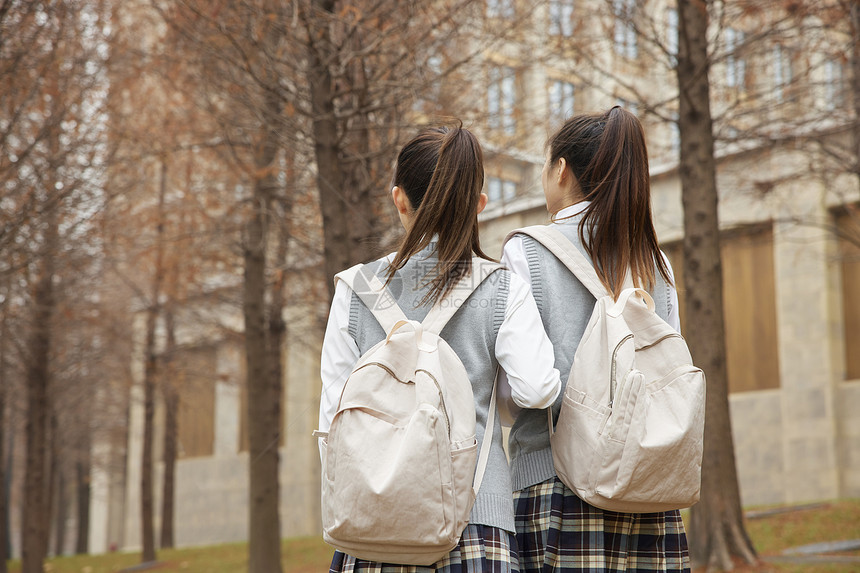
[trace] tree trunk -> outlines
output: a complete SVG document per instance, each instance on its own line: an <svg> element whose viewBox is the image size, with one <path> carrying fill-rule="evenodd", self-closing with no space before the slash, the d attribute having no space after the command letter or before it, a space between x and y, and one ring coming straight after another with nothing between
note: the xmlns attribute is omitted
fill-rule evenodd
<svg viewBox="0 0 860 573"><path fill-rule="evenodd" d="M178 393L176 373L173 367L176 348L175 333L175 327L172 309L168 308L165 318L166 326L167 345L162 372L162 389L165 408L165 424L163 450L163 461L164 467L162 497L161 529L160 548L172 548L174 543L175 471L177 455L178 423Z"/></svg>
<svg viewBox="0 0 860 573"><path fill-rule="evenodd" d="M273 376L270 347L272 342L267 334L266 289L267 250L272 197L277 185L275 160L277 149L277 133L273 128L280 113L280 103L274 92L269 92L265 106L264 125L254 158L256 173L253 189L253 212L245 228L243 309L245 322L245 340L247 387L247 413L249 444L249 573L281 573L279 454L282 380ZM273 25L266 40L271 45L277 45L279 32Z"/></svg>
<svg viewBox="0 0 860 573"><path fill-rule="evenodd" d="M144 426L142 448L141 473L140 483L141 487L141 532L142 552L141 559L143 563L155 561L156 557L154 541L153 458L154 410L156 365L155 348L155 334L158 311L156 306L158 302L152 301L147 313L146 331L145 363L143 384L144 394Z"/></svg>
<svg viewBox="0 0 860 573"><path fill-rule="evenodd" d="M3 496L6 510L4 519L5 537L0 541L5 547L5 554L7 559L11 559L12 557L10 501L11 497L11 486L15 443L13 427L9 424L8 426L9 434L7 442L6 460L0 462L5 464L5 483L0 484L4 488L1 495ZM0 572L7 573L2 568Z"/></svg>
<svg viewBox="0 0 860 573"><path fill-rule="evenodd" d="M54 288L55 259L58 242L58 232L56 206L49 206L46 213L46 225L40 272L35 285L32 302L33 310L32 330L28 344L26 375L27 388L26 451L25 463L24 500L22 507L22 573L42 573L44 560L47 555L50 524L50 484L47 466L50 448L48 427L50 411L49 393L52 322L56 304Z"/></svg>
<svg viewBox="0 0 860 573"><path fill-rule="evenodd" d="M147 311L146 324L145 360L143 387L144 391L144 425L141 470L141 509L142 563L156 561L154 525L154 512L153 445L155 396L158 361L156 347L156 328L160 310L160 301L164 271L163 257L164 245L163 246L166 189L167 181L167 162L161 161L159 200L157 216L155 265L150 304Z"/></svg>
<svg viewBox="0 0 860 573"><path fill-rule="evenodd" d="M707 378L707 393L701 499L691 510L690 539L689 544L693 566L731 570L734 556L753 564L758 559L744 527L737 478L729 413L719 233L716 173L709 94L707 44L708 2L700 0L679 3L679 52L677 72L679 86L680 174L684 215L684 287L686 291L686 323L694 326L685 333L694 361L705 371Z"/></svg>
<svg viewBox="0 0 860 573"><path fill-rule="evenodd" d="M8 504L5 445L6 441L6 415L7 387L9 383L7 378L6 359L6 351L8 332L6 320L6 309L2 307L2 315L0 315L0 573L8 573L7 561L9 558Z"/></svg>
<svg viewBox="0 0 860 573"><path fill-rule="evenodd" d="M843 90L844 97L852 97L854 111L852 132L854 145L853 170L860 182L860 4L855 0L850 0L851 37L853 46L851 56L851 89L849 94Z"/></svg>
<svg viewBox="0 0 860 573"><path fill-rule="evenodd" d="M56 490L55 496L56 501L55 506L56 507L55 516L54 555L59 556L63 555L65 544L65 529L67 515L66 482L62 464L57 454L54 459ZM57 439L58 435L55 431L53 439Z"/></svg>
<svg viewBox="0 0 860 573"><path fill-rule="evenodd" d="M317 185L323 221L324 249L324 264L330 298L334 295L333 276L354 263L353 248L350 236L351 219L354 215L349 212L349 202L346 196L345 179L339 145L338 123L335 115L334 94L335 82L329 67L334 55L333 43L330 37L329 17L333 16L334 0L312 0L312 7L328 16L318 26L318 34L312 34L311 44L309 52L308 79L313 117L313 130ZM312 23L319 21L312 13L309 17Z"/></svg>
<svg viewBox="0 0 860 573"><path fill-rule="evenodd" d="M88 553L89 541L89 529L91 485L91 479L90 466L91 462L90 447L90 439L87 431L86 448L81 454L83 457L76 462L77 531L75 553L78 554L84 554Z"/></svg>

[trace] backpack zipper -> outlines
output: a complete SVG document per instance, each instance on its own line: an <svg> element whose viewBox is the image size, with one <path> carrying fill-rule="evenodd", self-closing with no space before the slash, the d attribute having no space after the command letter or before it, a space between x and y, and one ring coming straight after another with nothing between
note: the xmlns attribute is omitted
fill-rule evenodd
<svg viewBox="0 0 860 573"><path fill-rule="evenodd" d="M434 376L431 373L424 369L420 369L415 372L423 372L433 381L437 388L439 394L441 410L444 416L446 427L446 431L450 442L451 434L450 424L446 407L445 406L444 397L441 386ZM392 370L385 365L378 362L369 362L358 369L362 369L367 366L373 365L383 369L387 372L394 378L400 382L407 384L411 382L400 380Z"/></svg>
<svg viewBox="0 0 860 573"><path fill-rule="evenodd" d="M683 339L683 335L676 333L669 333L650 344L642 347L638 349L639 351L650 348L663 341L669 338L678 338Z"/></svg>
<svg viewBox="0 0 860 573"><path fill-rule="evenodd" d="M614 398L616 391L617 378L616 363L616 358L620 348L625 342L633 338L633 333L627 335L618 343L613 351L612 358L610 389L610 400L608 404L610 408L613 406Z"/></svg>

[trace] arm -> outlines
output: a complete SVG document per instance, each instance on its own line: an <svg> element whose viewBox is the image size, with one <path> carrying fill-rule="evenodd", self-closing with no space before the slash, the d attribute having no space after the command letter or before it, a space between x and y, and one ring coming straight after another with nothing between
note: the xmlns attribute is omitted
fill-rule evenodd
<svg viewBox="0 0 860 573"><path fill-rule="evenodd" d="M536 304L527 283L516 274L512 274L505 316L499 330L495 348L496 357L505 373L511 399L517 406L525 408L546 408L554 402L560 392L561 384L558 370L554 366L554 353L552 345L544 330ZM500 380L500 393L504 396L507 391Z"/></svg>
<svg viewBox="0 0 860 573"><path fill-rule="evenodd" d="M321 371L322 389L320 401L319 422L318 430L328 432L347 378L360 356L359 349L348 331L351 296L352 292L343 281L338 281L336 286L322 347L321 358Z"/></svg>

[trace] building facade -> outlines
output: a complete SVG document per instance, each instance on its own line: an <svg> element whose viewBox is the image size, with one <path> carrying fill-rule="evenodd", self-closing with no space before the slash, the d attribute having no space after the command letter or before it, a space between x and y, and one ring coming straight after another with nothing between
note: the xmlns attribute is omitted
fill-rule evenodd
<svg viewBox="0 0 860 573"><path fill-rule="evenodd" d="M731 419L743 505L786 504L860 495L860 232L858 176L851 126L857 129L850 86L849 34L845 21L823 12L791 20L786 14L733 14L731 2L715 20L711 82L718 151L718 180ZM673 266L683 307L682 206L678 162L677 92L673 67L677 52L678 13L668 1L551 0L544 2L488 0L482 26L516 28L520 32L484 50L469 87L458 85L477 105L462 113L484 144L488 207L480 218L486 252L499 257L504 236L515 227L548 222L540 181L546 139L569 115L622 105L640 116L648 137L654 217L659 239ZM187 359L200 362L201 391L187 398L185 434L177 472L177 545L193 545L242 540L247 536L247 454L243 446L241 344L229 339L210 339L195 345L191 332L186 346L197 347ZM290 330L283 357L286 388L281 456L281 518L284 537L319 534L319 460L313 432L318 414L320 323L306 307L287 308ZM92 550L139 547L139 459L142 411L139 400L131 399L126 476L94 476ZM756 33L776 20L781 23L771 35Z"/></svg>

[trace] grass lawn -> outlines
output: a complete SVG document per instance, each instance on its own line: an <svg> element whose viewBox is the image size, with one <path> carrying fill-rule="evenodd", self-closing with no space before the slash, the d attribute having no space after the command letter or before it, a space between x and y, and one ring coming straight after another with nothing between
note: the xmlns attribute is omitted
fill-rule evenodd
<svg viewBox="0 0 860 573"><path fill-rule="evenodd" d="M765 558L778 556L785 549L816 543L853 540L860 540L860 498L822 504L822 507L811 506L810 508L746 520L747 530L760 556ZM770 570L784 572L837 572L844 573L860 571L860 562L832 564L790 564L774 561L769 564ZM837 556L851 556L860 558L860 550L835 554Z"/></svg>
<svg viewBox="0 0 860 573"><path fill-rule="evenodd" d="M747 520L747 529L759 554L765 559L779 556L784 549L820 542L860 539L860 498L817 505L811 508L768 515ZM247 546L243 543L212 546L160 551L158 555L160 566L145 571L200 573L229 573L246 571ZM314 573L327 571L332 551L319 537L284 540L283 545L284 573ZM127 554L117 553L105 555L64 557L50 560L44 570L50 573L112 573L139 564L139 553ZM860 562L829 564L796 564L768 561L756 568L744 567L736 571L750 571L846 573L860 570ZM9 573L20 573L20 564L12 561ZM860 557L860 551L839 554Z"/></svg>
<svg viewBox="0 0 860 573"><path fill-rule="evenodd" d="M192 573L226 573L243 572L247 570L247 546L244 542L218 545L158 551L159 566L140 571L159 573L175 572ZM310 573L327 572L333 550L319 538L315 537L285 539L282 544L282 559L285 573ZM45 573L113 573L138 565L140 561L140 553L115 553L95 556L88 555L63 557L49 560L45 566ZM11 564L10 573L20 573L20 563L14 560Z"/></svg>

